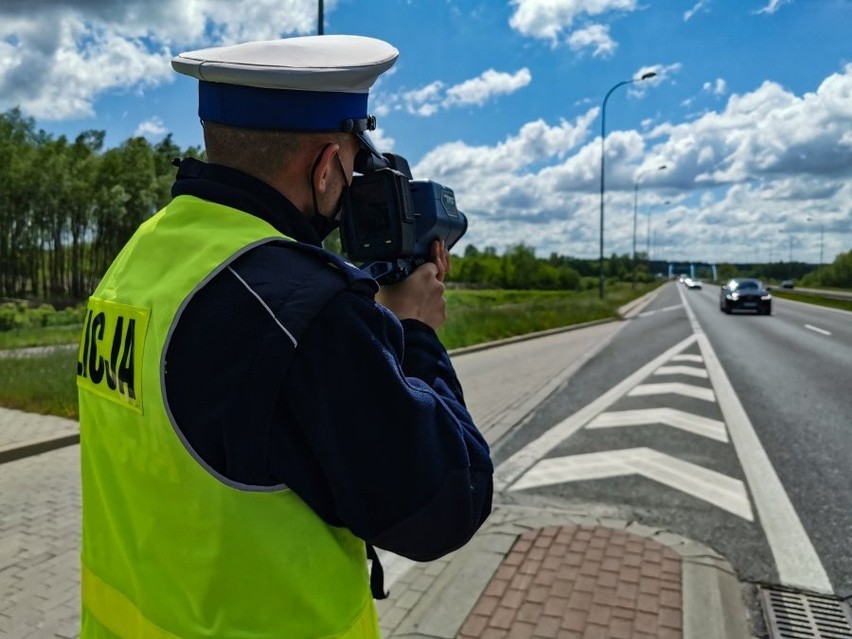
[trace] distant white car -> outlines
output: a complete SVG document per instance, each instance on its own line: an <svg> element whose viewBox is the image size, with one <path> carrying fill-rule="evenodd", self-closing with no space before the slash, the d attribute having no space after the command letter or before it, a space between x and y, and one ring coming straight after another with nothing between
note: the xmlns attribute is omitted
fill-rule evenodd
<svg viewBox="0 0 852 639"><path fill-rule="evenodd" d="M690 289L701 289L702 285L701 280L697 278L688 278L688 277L684 280L684 284Z"/></svg>

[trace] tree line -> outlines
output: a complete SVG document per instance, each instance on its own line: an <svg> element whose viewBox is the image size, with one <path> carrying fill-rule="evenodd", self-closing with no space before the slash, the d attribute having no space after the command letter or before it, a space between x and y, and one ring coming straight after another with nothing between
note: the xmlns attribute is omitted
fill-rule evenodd
<svg viewBox="0 0 852 639"><path fill-rule="evenodd" d="M168 202L175 171L171 163L173 157L202 154L198 148L180 149L167 134L157 145L141 137L133 137L113 149L104 150L105 131L86 130L71 141L64 136L55 137L36 127L34 120L23 116L18 108L0 114L0 296L8 298L49 300L55 303L80 301L88 295L111 262L139 224Z"/></svg>
<svg viewBox="0 0 852 639"><path fill-rule="evenodd" d="M175 170L171 160L176 157L204 157L203 151L195 146L183 150L174 143L170 134L154 145L142 137L131 137L115 148L104 149L105 131L91 130L82 132L72 140L40 130L33 119L24 116L18 108L0 114L0 298L46 301L57 305L84 301L138 225L168 203ZM575 289L596 286L597 260L581 260L552 254L548 259L536 258L534 248L520 243L499 255L493 246L481 250L469 245L463 255L455 257L451 281L501 288ZM625 279L631 268L628 256L613 256L604 264L607 277ZM339 239L333 238L325 247L340 252Z"/></svg>
<svg viewBox="0 0 852 639"><path fill-rule="evenodd" d="M521 243L506 248L501 256L494 247L486 247L483 251L472 245L467 246L462 256L453 256L452 269L447 281L491 288L552 290L587 290L598 286L600 271L600 260L579 259L552 253L546 258L536 258L534 247ZM605 278L610 281L629 281L632 277L633 262L630 256L612 254L603 264ZM637 265L637 281L644 282L652 280L645 260L638 260Z"/></svg>
<svg viewBox="0 0 852 639"><path fill-rule="evenodd" d="M174 157L205 157L199 147L179 148L169 134L155 145L141 137L131 137L115 148L104 149L105 131L87 130L71 141L64 136L55 137L37 128L33 119L24 117L18 108L0 114L0 298L45 301L57 305L78 303L88 296L118 252L139 225L167 203L175 174ZM514 289L578 290L598 287L600 265L598 259L579 259L552 253L548 258L537 258L534 247L519 243L498 254L497 248L468 245L462 255L455 255L449 281L460 285ZM773 276L796 266L794 278L805 276L809 284L852 288L852 252L839 256L835 263L816 270L807 264L719 265L720 278L741 275ZM652 281L664 263L649 263L644 253L634 262L630 255L612 255L603 262L604 276L609 281ZM325 247L340 252L339 236L333 236Z"/></svg>

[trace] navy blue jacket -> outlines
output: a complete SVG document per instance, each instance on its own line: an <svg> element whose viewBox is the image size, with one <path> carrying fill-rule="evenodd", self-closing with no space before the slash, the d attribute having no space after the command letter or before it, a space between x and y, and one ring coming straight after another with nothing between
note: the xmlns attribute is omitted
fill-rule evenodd
<svg viewBox="0 0 852 639"><path fill-rule="evenodd" d="M432 328L416 320L401 321L374 300L376 283L357 269L331 268L326 262L341 259L321 249L320 239L302 214L276 190L246 174L216 165L184 160L172 190L174 196L186 194L230 206L262 218L299 243L274 242L249 250L205 284L190 300L180 317L166 351L166 397L178 429L207 465L232 482L257 486L286 486L295 491L327 524L346 527L370 544L419 561L433 560L465 544L491 511L493 469L487 445L466 408L461 387L448 356ZM296 349L281 329L292 320L294 307L303 315Z"/></svg>

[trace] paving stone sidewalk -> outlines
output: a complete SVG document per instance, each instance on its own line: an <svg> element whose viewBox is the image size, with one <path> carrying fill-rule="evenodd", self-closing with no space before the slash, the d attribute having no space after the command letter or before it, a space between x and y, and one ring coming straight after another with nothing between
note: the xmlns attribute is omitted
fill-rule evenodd
<svg viewBox="0 0 852 639"><path fill-rule="evenodd" d="M498 506L483 529L469 545L439 562L414 566L392 589L390 598L378 603L383 636L416 639L519 639L523 638L606 639L748 639L749 621L736 575L726 560L709 548L669 532L629 522L586 518L573 513Z"/></svg>
<svg viewBox="0 0 852 639"><path fill-rule="evenodd" d="M683 637L687 639L747 639L747 616L736 577L726 560L710 549L666 531L617 520L587 518L576 512L497 505L487 523L467 546L435 562L412 564L391 587L391 597L377 603L383 636L440 639L482 637L487 639L527 637L602 638ZM78 445L0 465L0 638L75 639L78 635L79 605L79 512Z"/></svg>
<svg viewBox="0 0 852 639"><path fill-rule="evenodd" d="M79 426L76 421L53 416L34 414L16 410L0 408L0 464L34 455L73 444L79 442Z"/></svg>

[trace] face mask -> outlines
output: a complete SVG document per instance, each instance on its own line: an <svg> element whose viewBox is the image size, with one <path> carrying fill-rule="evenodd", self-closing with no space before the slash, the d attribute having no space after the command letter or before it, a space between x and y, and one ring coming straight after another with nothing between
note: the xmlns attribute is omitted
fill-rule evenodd
<svg viewBox="0 0 852 639"><path fill-rule="evenodd" d="M335 213L331 218L319 213L316 195L313 184L313 177L320 158L328 145L319 154L311 173L311 186L313 202L313 209L314 213L310 219L310 223L312 227L319 236L320 240L324 240L332 231L339 227L342 208L347 196L351 183L347 181L345 171L340 160L339 155L335 156L339 168L343 177L344 186L343 187L335 209Z"/></svg>

